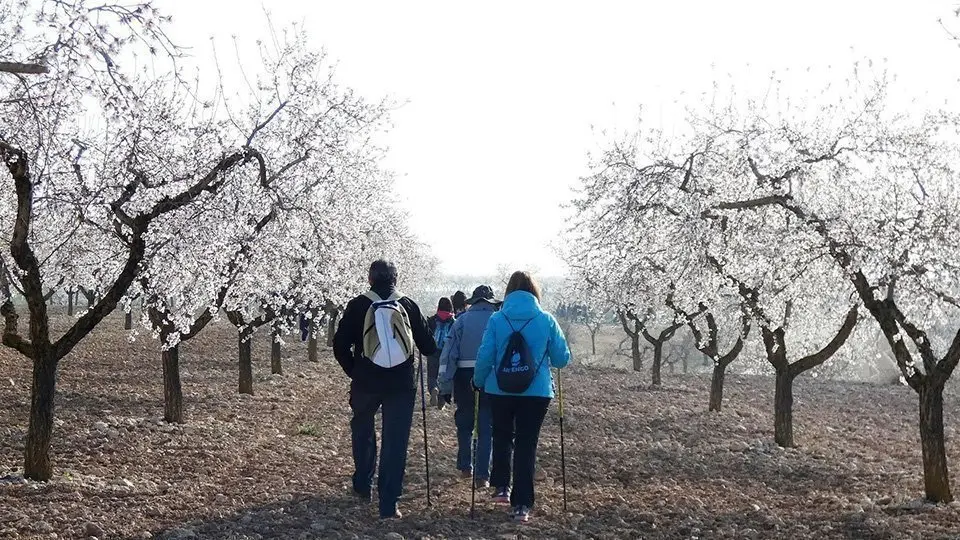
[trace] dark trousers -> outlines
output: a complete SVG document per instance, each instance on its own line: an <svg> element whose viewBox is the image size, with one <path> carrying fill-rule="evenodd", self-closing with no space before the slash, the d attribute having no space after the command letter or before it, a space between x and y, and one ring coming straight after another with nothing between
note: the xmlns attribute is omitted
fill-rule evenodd
<svg viewBox="0 0 960 540"><path fill-rule="evenodd" d="M456 405L454 416L458 439L457 468L462 471L472 471L472 442L474 426L474 398L475 394L471 383L474 375L474 368L458 368L454 375L454 382L453 395ZM489 478L492 433L491 424L491 416L488 395L482 391L479 395L478 428L478 441L476 451L476 478L485 479Z"/></svg>
<svg viewBox="0 0 960 540"><path fill-rule="evenodd" d="M493 466L490 484L497 488L510 486L511 466L513 474L513 485L511 495L511 505L533 507L535 498L534 481L537 448L540 431L551 400L545 397L537 397L490 395L493 426Z"/></svg>
<svg viewBox="0 0 960 540"><path fill-rule="evenodd" d="M427 387L428 391L432 391L438 388L438 376L440 361L439 353L435 355L431 355L427 357Z"/></svg>
<svg viewBox="0 0 960 540"><path fill-rule="evenodd" d="M301 341L307 341L310 331L310 321L305 316L301 315L299 319L299 326L301 337Z"/></svg>
<svg viewBox="0 0 960 540"><path fill-rule="evenodd" d="M351 390L350 405L353 412L351 423L353 455L355 468L353 483L354 490L365 495L370 494L377 458L377 445L375 429L375 414L382 406L382 437L377 486L378 490L380 516L392 516L402 491L416 392L408 391L385 393L368 393Z"/></svg>

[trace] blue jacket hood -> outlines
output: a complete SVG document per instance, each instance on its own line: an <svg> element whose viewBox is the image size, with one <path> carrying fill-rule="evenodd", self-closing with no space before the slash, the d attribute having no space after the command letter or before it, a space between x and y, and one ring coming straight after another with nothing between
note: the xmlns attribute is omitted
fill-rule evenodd
<svg viewBox="0 0 960 540"><path fill-rule="evenodd" d="M511 321L518 320L527 320L538 315L542 312L539 301L533 294L525 291L514 291L506 296L500 311Z"/></svg>

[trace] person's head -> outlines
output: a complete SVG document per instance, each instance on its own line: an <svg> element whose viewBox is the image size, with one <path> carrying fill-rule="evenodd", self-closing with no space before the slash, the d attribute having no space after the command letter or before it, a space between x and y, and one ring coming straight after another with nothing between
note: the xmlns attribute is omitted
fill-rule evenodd
<svg viewBox="0 0 960 540"><path fill-rule="evenodd" d="M466 304L473 305L481 302L485 302L493 305L497 305L501 302L496 299L493 289L487 285L480 285L474 289L473 294L470 298L466 300Z"/></svg>
<svg viewBox="0 0 960 540"><path fill-rule="evenodd" d="M527 271L516 271L511 276L507 285L505 294L508 295L515 291L524 291L529 293L536 297L538 301L542 301L542 295L540 287L534 278Z"/></svg>
<svg viewBox="0 0 960 540"><path fill-rule="evenodd" d="M398 279L398 272L394 263L383 259L378 259L371 264L368 277L369 283L372 287L395 287Z"/></svg>
<svg viewBox="0 0 960 540"><path fill-rule="evenodd" d="M463 291L457 290L454 294L451 299L452 304L455 312L463 312L466 308L466 302L467 296Z"/></svg>
<svg viewBox="0 0 960 540"><path fill-rule="evenodd" d="M453 312L454 310L453 305L450 299L446 297L439 298L438 304L437 311Z"/></svg>

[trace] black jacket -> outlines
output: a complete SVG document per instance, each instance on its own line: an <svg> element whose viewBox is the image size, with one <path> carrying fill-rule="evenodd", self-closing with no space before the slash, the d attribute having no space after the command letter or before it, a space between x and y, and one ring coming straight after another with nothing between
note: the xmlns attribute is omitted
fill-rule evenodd
<svg viewBox="0 0 960 540"><path fill-rule="evenodd" d="M334 339L334 355L343 370L352 380L351 389L366 392L386 392L416 390L413 355L405 362L392 368L382 368L363 356L363 330L366 314L372 303L370 299L362 295L355 298L348 303L340 320ZM417 348L422 355L432 355L436 350L436 344L418 305L411 299L404 297L398 300L409 316L414 340ZM393 292L384 291L376 291L383 299Z"/></svg>

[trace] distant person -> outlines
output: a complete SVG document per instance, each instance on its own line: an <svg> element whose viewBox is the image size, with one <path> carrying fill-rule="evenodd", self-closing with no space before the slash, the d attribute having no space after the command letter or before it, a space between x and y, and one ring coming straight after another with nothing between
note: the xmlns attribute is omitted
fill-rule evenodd
<svg viewBox="0 0 960 540"><path fill-rule="evenodd" d="M483 388L489 397L493 423L493 466L491 482L495 489L494 500L511 504L515 521L528 522L534 503L534 477L539 434L551 400L554 396L551 368L562 368L569 362L570 354L566 340L556 319L542 309L540 287L527 272L515 272L509 280L502 308L490 318L478 352L473 384ZM523 355L515 333L519 333L527 349ZM510 491L511 465L513 474L513 489Z"/></svg>
<svg viewBox="0 0 960 540"><path fill-rule="evenodd" d="M440 362L440 354L447 337L455 322L454 309L451 301L448 297L439 298L436 314L427 319L429 329L437 346L437 352L428 356L427 369L427 380L430 398L430 406L438 406L438 386L437 381Z"/></svg>
<svg viewBox="0 0 960 540"><path fill-rule="evenodd" d="M303 342L307 341L310 333L311 319L306 318L306 312L300 314L299 319L299 325L301 340Z"/></svg>
<svg viewBox="0 0 960 540"><path fill-rule="evenodd" d="M454 310L454 314L458 316L466 311L467 307L466 302L467 297L465 292L458 290L454 294L451 298L452 303Z"/></svg>
<svg viewBox="0 0 960 540"><path fill-rule="evenodd" d="M334 338L334 355L345 373L351 378L349 403L353 413L351 424L354 466L353 493L364 500L370 500L377 453L374 415L382 408L382 430L378 478L379 514L382 519L403 517L397 506L402 489L416 393L414 374L414 343L422 354L430 355L436 353L436 345L417 304L396 291L398 273L395 264L384 260L377 260L371 264L368 277L371 290L347 303Z"/></svg>
<svg viewBox="0 0 960 540"><path fill-rule="evenodd" d="M454 417L457 431L458 449L456 466L464 478L475 477L471 460L474 423L475 392L472 384L477 355L487 323L499 304L491 288L482 284L474 290L472 297L466 300L469 309L457 317L441 353L438 381L441 395L440 406L451 401L451 396L456 405ZM479 392L478 437L475 475L477 487L488 487L492 437L491 414L487 396Z"/></svg>

